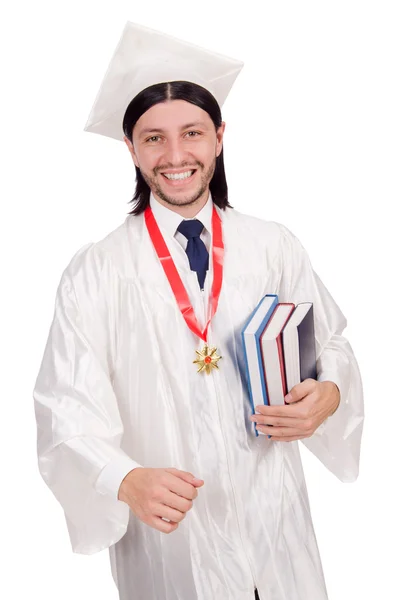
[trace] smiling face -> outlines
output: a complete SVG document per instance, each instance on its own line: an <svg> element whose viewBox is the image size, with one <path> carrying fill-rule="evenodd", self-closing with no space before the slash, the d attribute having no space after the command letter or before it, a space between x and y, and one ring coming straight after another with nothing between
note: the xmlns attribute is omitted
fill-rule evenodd
<svg viewBox="0 0 397 600"><path fill-rule="evenodd" d="M134 127L132 143L125 137L124 139L131 153L134 163L140 170L143 177L157 200L169 208L187 216L191 213L198 212L208 199L209 185L214 173L217 157L221 153L225 122L217 131L212 120L207 112L195 105L183 100L171 100L154 105L141 116Z"/></svg>

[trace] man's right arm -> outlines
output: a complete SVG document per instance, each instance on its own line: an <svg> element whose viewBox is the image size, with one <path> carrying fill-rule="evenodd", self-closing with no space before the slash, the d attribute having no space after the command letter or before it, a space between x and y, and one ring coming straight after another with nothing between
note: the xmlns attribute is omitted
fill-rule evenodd
<svg viewBox="0 0 397 600"><path fill-rule="evenodd" d="M125 475L138 464L121 447L123 426L112 384L108 359L109 340L108 326L109 312L107 291L117 285L117 278L107 258L100 253L94 244L88 244L76 253L63 273L57 290L54 313L42 361L33 392L37 427L37 446L39 470L44 480L62 506L66 519L73 551L89 555L115 543L126 533L129 517L129 507L117 499L117 489Z"/></svg>

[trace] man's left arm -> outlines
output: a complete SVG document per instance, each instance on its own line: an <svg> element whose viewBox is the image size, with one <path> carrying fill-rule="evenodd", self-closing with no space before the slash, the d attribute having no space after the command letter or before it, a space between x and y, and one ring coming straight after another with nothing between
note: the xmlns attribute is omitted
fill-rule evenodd
<svg viewBox="0 0 397 600"><path fill-rule="evenodd" d="M341 480L347 482L353 481L358 477L361 443L364 415L362 380L357 362L350 344L340 331L334 334L330 338L324 345L317 359L317 382L333 382L339 389L339 402L336 407L314 432L313 435L302 440L303 444L322 461L325 466Z"/></svg>
<svg viewBox="0 0 397 600"><path fill-rule="evenodd" d="M342 334L347 324L346 318L312 267L308 254L298 239L284 226L280 225L281 231L280 258L283 262L279 293L279 302L313 302L314 321L316 342L317 395L321 393L323 401L321 405L327 416L310 436L300 441L333 473L342 481L353 481L358 477L361 442L364 414L362 381L359 368L350 343ZM339 391L331 384L318 384L326 381L335 383Z"/></svg>

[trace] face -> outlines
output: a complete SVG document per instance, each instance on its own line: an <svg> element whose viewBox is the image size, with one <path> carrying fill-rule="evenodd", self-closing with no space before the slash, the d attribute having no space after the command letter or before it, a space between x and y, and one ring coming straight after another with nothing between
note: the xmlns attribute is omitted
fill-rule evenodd
<svg viewBox="0 0 397 600"><path fill-rule="evenodd" d="M129 149L135 164L140 170L144 179L157 199L170 208L185 207L205 203L208 198L209 187L215 168L216 158L221 152L225 123L217 130L207 112L195 105L183 100L172 100L154 105L141 116L134 127L132 143L125 137L124 139Z"/></svg>

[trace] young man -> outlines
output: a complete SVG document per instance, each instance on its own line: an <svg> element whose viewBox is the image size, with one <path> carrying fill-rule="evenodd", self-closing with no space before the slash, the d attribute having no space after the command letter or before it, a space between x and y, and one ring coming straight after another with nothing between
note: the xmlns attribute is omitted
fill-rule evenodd
<svg viewBox="0 0 397 600"><path fill-rule="evenodd" d="M342 482L357 478L363 418L362 388L359 370L351 347L342 333L347 321L315 272L302 245L285 226L241 214L229 206L223 160L224 125L219 109L243 64L133 24L127 24L89 119L86 129L125 141L136 169L137 183L133 209L123 224L99 242L87 244L75 254L62 276L57 295L54 318L34 392L38 430L40 473L63 507L74 551L89 554L109 547L113 574L121 600L255 600L326 600L327 594L313 526L297 440L301 440ZM278 294L279 302L314 302L318 378L295 385L282 407L256 406L257 414L251 415L241 340L242 328L263 295ZM265 434L256 438L253 423Z"/></svg>

